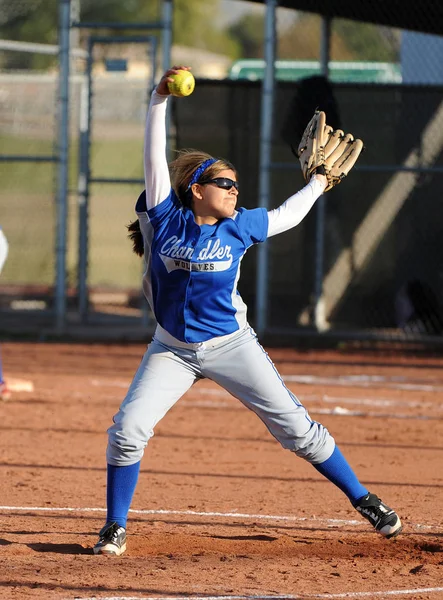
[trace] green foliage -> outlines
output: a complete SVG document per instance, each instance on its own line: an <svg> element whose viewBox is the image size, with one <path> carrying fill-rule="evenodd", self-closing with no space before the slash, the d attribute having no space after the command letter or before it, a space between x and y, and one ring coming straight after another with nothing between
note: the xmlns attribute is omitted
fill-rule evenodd
<svg viewBox="0 0 443 600"><path fill-rule="evenodd" d="M173 39L175 44L205 49L209 51L222 53L233 57L237 56L239 51L238 45L226 31L221 29L216 26L218 11L219 13L219 0L175 0L174 5Z"/></svg>
<svg viewBox="0 0 443 600"><path fill-rule="evenodd" d="M0 13L2 17L2 27L0 33L1 38L29 42L34 42L50 44L57 44L57 0L30 0L26 3L15 3L8 0L0 0ZM47 69L56 62L56 57L26 53L12 52L4 55L1 67L11 69Z"/></svg>
<svg viewBox="0 0 443 600"><path fill-rule="evenodd" d="M346 44L353 56L355 60L393 62L397 62L399 58L398 54L399 50L398 44L392 44L392 41L383 35L383 28L374 24L354 22L349 20L338 19L333 22L333 28L336 33Z"/></svg>
<svg viewBox="0 0 443 600"><path fill-rule="evenodd" d="M216 26L220 0L175 0L173 6L173 43L181 45L202 48L215 52L220 52L235 57L240 55L239 45L228 32ZM0 0L0 13L3 17L3 25L0 34L2 38L27 42L57 44L59 15L58 0L29 0L25 3L16 4L10 0ZM80 20L84 22L107 23L134 23L159 22L162 17L162 1L148 2L140 0L81 0L81 11ZM12 69L46 69L58 63L56 57L26 53L10 52L4 59L2 67ZM92 31L85 29L80 29L80 38L83 43ZM112 31L105 27L93 32L101 34ZM149 32L160 37L160 30L153 30ZM134 34L134 30L127 30L128 35Z"/></svg>
<svg viewBox="0 0 443 600"><path fill-rule="evenodd" d="M317 15L306 13L297 20L292 27L289 27L279 39L279 49L278 53L280 58L284 59L307 60L318 60L320 44L319 45L320 35L320 17Z"/></svg>
<svg viewBox="0 0 443 600"><path fill-rule="evenodd" d="M123 2L120 0L81 0L81 21L88 22L137 22L141 23L151 21L159 17L159 9L158 2L148 2L141 0L126 0Z"/></svg>
<svg viewBox="0 0 443 600"><path fill-rule="evenodd" d="M228 29L229 33L232 38L236 39L240 49L240 56L243 58L263 58L264 30L264 19L263 15L251 14L245 15L241 18Z"/></svg>
<svg viewBox="0 0 443 600"><path fill-rule="evenodd" d="M30 0L26 3L22 2L16 3L9 0L0 0L0 13L2 16L2 27L0 33L2 38L24 41L55 44L57 39L57 0Z"/></svg>
<svg viewBox="0 0 443 600"><path fill-rule="evenodd" d="M388 37L382 27L372 24L340 19L333 19L331 30L331 60L398 62L399 42L392 36ZM305 12L281 37L279 41L279 58L290 58L300 60L318 60L320 52L321 26L321 16Z"/></svg>

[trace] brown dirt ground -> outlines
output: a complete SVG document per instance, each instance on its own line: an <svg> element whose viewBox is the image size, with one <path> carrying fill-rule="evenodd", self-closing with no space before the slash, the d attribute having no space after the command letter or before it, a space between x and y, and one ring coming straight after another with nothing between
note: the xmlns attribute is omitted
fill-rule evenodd
<svg viewBox="0 0 443 600"><path fill-rule="evenodd" d="M346 498L311 466L280 447L256 417L210 381L201 382L179 402L161 422L145 456L132 508L140 512L130 514L127 554L119 558L95 557L91 550L104 519L106 466L105 462L106 430L144 351L143 345L70 344L9 342L1 345L6 378L32 380L34 392L16 391L9 402L0 403L0 483L0 597L15 599L192 596L217 596L318 598L359 597L402 597L392 591L403 590L406 598L435 600L443 596L443 357L274 349L268 351L283 376L296 376L288 384L315 417L328 427L364 484L397 510L404 521L404 533L391 542L379 537L351 507Z"/></svg>

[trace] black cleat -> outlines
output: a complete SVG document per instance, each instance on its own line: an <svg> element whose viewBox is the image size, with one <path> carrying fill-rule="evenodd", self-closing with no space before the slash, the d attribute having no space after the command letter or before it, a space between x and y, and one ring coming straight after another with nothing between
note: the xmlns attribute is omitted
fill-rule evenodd
<svg viewBox="0 0 443 600"><path fill-rule="evenodd" d="M111 523L106 523L99 533L99 539L93 550L94 554L103 554L119 556L125 552L126 548L126 530L115 522L109 522Z"/></svg>
<svg viewBox="0 0 443 600"><path fill-rule="evenodd" d="M362 514L373 526L376 531L388 539L395 537L402 531L402 527L400 519L395 511L381 501L375 494L369 493L369 494L360 499L358 503L355 506L356 510Z"/></svg>

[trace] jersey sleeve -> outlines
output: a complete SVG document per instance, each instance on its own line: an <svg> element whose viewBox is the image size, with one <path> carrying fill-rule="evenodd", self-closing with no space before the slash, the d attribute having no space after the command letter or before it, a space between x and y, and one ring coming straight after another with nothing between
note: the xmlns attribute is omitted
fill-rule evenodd
<svg viewBox="0 0 443 600"><path fill-rule="evenodd" d="M281 206L268 212L269 225L268 226L268 238L288 230L294 227L300 223L308 213L316 201L322 194L324 190L324 184L313 176L309 183L301 190L287 199Z"/></svg>
<svg viewBox="0 0 443 600"><path fill-rule="evenodd" d="M140 222L147 223L149 222L155 228L162 226L163 222L167 221L176 215L177 211L181 209L181 204L172 188L170 188L168 195L161 203L149 208L148 209L146 198L146 191L143 191L140 195L137 201L135 210Z"/></svg>
<svg viewBox="0 0 443 600"><path fill-rule="evenodd" d="M265 208L248 209L240 208L236 216L236 222L242 239L246 247L247 248L254 244L265 241L267 237L268 227L268 214Z"/></svg>
<svg viewBox="0 0 443 600"><path fill-rule="evenodd" d="M166 154L166 113L168 96L160 96L155 90L152 94L147 116L144 140L144 171L146 195L146 204L148 210L165 200L170 195L171 184Z"/></svg>

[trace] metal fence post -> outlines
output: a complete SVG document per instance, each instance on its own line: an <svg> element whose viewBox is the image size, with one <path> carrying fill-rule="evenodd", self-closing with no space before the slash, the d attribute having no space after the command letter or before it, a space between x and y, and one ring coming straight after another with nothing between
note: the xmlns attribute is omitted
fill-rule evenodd
<svg viewBox="0 0 443 600"><path fill-rule="evenodd" d="M162 71L163 73L171 67L172 26L173 16L173 0L164 0L163 4L162 23L163 21L162 34ZM166 117L166 153L169 161L172 157L171 128L171 111L172 103L168 102Z"/></svg>
<svg viewBox="0 0 443 600"><path fill-rule="evenodd" d="M81 87L79 125L79 159L78 192L79 217L78 230L79 238L78 245L78 276L77 280L78 300L78 308L80 317L83 323L86 319L88 310L88 288L87 284L88 264L89 192L90 180L90 138L91 116L92 71L93 57L93 44L90 37L88 44L88 53L86 73L86 79L82 81Z"/></svg>
<svg viewBox="0 0 443 600"><path fill-rule="evenodd" d="M66 257L68 182L68 154L69 132L69 85L70 63L70 0L59 0L59 29L60 33L59 48L59 90L58 145L57 201L56 264L55 312L56 328L59 333L64 331L66 319Z"/></svg>
<svg viewBox="0 0 443 600"><path fill-rule="evenodd" d="M260 138L259 187L259 207L269 208L270 181L271 171L271 156L273 113L275 78L274 80L275 68L276 22L276 0L266 0L265 37L264 55L265 59L265 70L262 86ZM268 244L261 244L258 249L256 284L256 309L255 326L259 335L265 331L267 323L268 297Z"/></svg>
<svg viewBox="0 0 443 600"><path fill-rule="evenodd" d="M316 330L320 332L326 329L327 325L325 321L325 310L323 294L324 261L325 223L325 198L323 194L318 198L316 205L316 220L315 243L315 269L313 317ZM330 41L331 18L323 16L322 18L320 56L320 65L322 75L327 79L329 75Z"/></svg>

